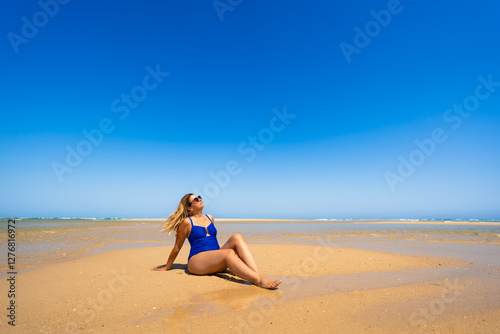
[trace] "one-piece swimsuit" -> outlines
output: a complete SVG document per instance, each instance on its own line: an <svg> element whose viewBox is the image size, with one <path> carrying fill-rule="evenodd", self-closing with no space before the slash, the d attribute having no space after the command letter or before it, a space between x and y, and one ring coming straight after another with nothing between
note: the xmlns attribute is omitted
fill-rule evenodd
<svg viewBox="0 0 500 334"><path fill-rule="evenodd" d="M188 239L190 243L191 248L188 260L193 256L201 252L215 250L219 250L220 248L216 237L217 233L215 226L212 221L208 215L206 215L211 223L206 228L202 226L194 225L192 220L189 216L191 223L191 231Z"/></svg>

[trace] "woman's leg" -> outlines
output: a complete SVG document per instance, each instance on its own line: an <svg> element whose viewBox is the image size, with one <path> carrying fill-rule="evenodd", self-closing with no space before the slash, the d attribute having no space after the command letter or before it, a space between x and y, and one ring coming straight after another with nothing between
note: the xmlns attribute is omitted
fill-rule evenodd
<svg viewBox="0 0 500 334"><path fill-rule="evenodd" d="M260 275L250 268L238 257L233 249L219 249L221 250L208 251L202 252L192 257L188 263L188 269L190 273L201 275L211 274L216 273L228 268L236 275L257 285Z"/></svg>
<svg viewBox="0 0 500 334"><path fill-rule="evenodd" d="M239 257L233 249L219 249L221 250L207 251L203 252L191 257L188 263L188 269L190 273L201 275L212 274L228 268L236 275L258 286L265 288L273 288L280 284L281 280L274 281L256 272L247 266Z"/></svg>
<svg viewBox="0 0 500 334"><path fill-rule="evenodd" d="M237 233L230 237L226 243L220 249L233 249L242 261L250 268L255 272L259 273L257 265L246 243L241 234Z"/></svg>

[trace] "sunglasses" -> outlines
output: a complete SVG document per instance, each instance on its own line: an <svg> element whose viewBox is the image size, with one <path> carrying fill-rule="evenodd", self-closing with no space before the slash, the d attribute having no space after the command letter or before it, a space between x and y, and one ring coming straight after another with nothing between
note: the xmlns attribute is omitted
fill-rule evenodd
<svg viewBox="0 0 500 334"><path fill-rule="evenodd" d="M192 203L195 202L197 203L201 201L202 199L202 197L200 196L198 196L194 198L189 204L190 207Z"/></svg>

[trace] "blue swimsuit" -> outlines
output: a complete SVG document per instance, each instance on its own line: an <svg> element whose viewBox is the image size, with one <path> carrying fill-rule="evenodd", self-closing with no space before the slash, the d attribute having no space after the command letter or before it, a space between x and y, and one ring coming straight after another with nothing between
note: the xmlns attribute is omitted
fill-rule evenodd
<svg viewBox="0 0 500 334"><path fill-rule="evenodd" d="M215 250L219 250L220 248L216 237L217 233L215 226L208 215L206 215L212 223L206 228L201 226L194 225L192 219L188 217L190 220L192 225L190 234L188 238L191 245L191 248L188 260L193 256L201 252Z"/></svg>

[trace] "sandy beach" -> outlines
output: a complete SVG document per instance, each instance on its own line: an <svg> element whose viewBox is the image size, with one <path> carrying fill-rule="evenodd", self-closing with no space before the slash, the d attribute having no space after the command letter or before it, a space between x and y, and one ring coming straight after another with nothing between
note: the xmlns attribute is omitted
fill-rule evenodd
<svg viewBox="0 0 500 334"><path fill-rule="evenodd" d="M500 266L493 260L499 249L497 245L474 245L458 243L401 241L397 243L392 240L377 243L366 238L337 239L316 237L309 244L249 243L261 271L270 277L282 279L283 283L275 290L261 289L237 278L228 271L210 276L189 275L186 264L190 245L186 242L171 271L157 272L150 269L164 263L171 249L170 245L109 250L53 263L17 274L15 280L15 327L8 324L8 305L9 277L0 281L1 303L4 310L0 326L2 333L187 333L291 333L324 332L349 333L366 331L372 333L422 333L426 332L457 333L497 333L500 328Z"/></svg>

